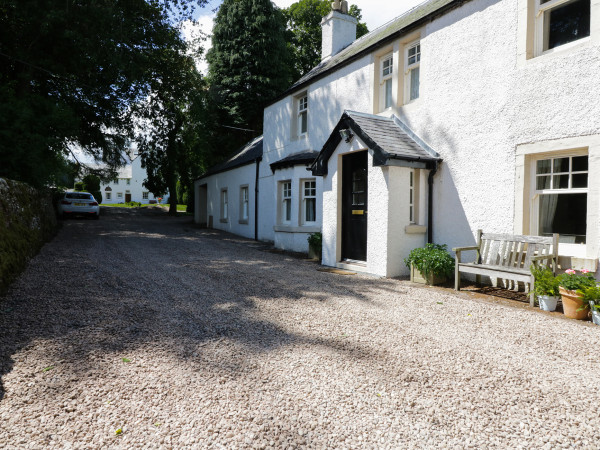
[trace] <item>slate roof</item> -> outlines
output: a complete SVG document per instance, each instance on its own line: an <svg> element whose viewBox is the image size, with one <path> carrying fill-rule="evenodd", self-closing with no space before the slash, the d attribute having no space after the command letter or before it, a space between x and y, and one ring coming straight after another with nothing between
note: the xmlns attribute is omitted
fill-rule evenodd
<svg viewBox="0 0 600 450"><path fill-rule="evenodd" d="M420 26L431 18L470 0L429 0L411 9L400 16L387 23L356 40L351 44L330 58L322 62L302 77L287 90L275 99L273 103L319 78L334 70L344 66L356 59L369 53L374 49L384 45Z"/></svg>
<svg viewBox="0 0 600 450"><path fill-rule="evenodd" d="M292 167L298 165L308 165L312 164L319 154L319 151L311 150L290 155L269 165L273 171L287 167Z"/></svg>
<svg viewBox="0 0 600 450"><path fill-rule="evenodd" d="M439 155L396 116L386 117L346 110L311 167L313 175L327 175L327 162L341 141L340 130L348 128L366 144L373 152L373 165L378 166L393 165L393 160L399 160L411 163L413 167L422 168L432 168L437 162L441 161Z"/></svg>
<svg viewBox="0 0 600 450"><path fill-rule="evenodd" d="M255 162L258 159L262 159L263 151L263 137L262 135L242 146L236 153L236 154L226 161L220 164L214 166L207 170L203 175L198 178L198 180L206 177Z"/></svg>

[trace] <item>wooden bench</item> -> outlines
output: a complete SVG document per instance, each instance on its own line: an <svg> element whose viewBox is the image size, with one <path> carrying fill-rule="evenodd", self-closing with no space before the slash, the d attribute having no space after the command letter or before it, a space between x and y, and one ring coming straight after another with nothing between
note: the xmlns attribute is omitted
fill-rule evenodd
<svg viewBox="0 0 600 450"><path fill-rule="evenodd" d="M460 290L460 273L466 273L475 274L477 283L481 283L481 275L497 278L512 280L529 284L530 305L534 306L534 296L533 292L534 278L530 271L531 264L547 262L543 265L550 266L555 274L558 257L558 243L559 235L555 234L551 237L483 233L482 230L477 230L477 246L452 248L456 254L455 267L455 290ZM461 254L465 251L476 251L476 260L471 263L465 263L461 261Z"/></svg>

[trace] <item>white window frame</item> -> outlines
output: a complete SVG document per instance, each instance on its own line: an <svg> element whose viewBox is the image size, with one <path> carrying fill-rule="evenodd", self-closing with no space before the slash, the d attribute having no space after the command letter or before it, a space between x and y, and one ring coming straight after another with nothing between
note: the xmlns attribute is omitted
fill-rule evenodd
<svg viewBox="0 0 600 450"><path fill-rule="evenodd" d="M107 191L105 191L106 200L111 200L111 192Z"/></svg>
<svg viewBox="0 0 600 450"><path fill-rule="evenodd" d="M123 197L123 192L117 192L117 199L122 199Z"/></svg>
<svg viewBox="0 0 600 450"><path fill-rule="evenodd" d="M302 179L301 182L301 193L302 195L301 210L302 224L315 224L317 221L317 186L316 179ZM308 220L307 213L307 207L310 201L314 202L314 220Z"/></svg>
<svg viewBox="0 0 600 450"><path fill-rule="evenodd" d="M306 135L308 132L308 95L309 94L305 93L297 98L297 133L299 137ZM305 129L302 128L303 122L305 126Z"/></svg>
<svg viewBox="0 0 600 450"><path fill-rule="evenodd" d="M119 180L117 177L114 181L115 186L116 185L119 185Z"/></svg>
<svg viewBox="0 0 600 450"><path fill-rule="evenodd" d="M531 182L530 189L530 232L534 235L539 235L539 217L540 195L547 194L560 194L564 195L573 194L587 194L589 200L589 186L590 180L589 176L590 172L589 167L590 162L588 149L575 149L536 155L530 159L530 178ZM541 160L555 159L576 157L579 156L588 156L588 187L584 188L571 188L571 175L584 172L573 172L571 166L568 172L560 172L561 175L569 175L569 188L557 189L537 189L537 162ZM589 222L586 228L586 244L567 243L561 242L559 246L560 254L579 256L586 256L586 248L589 238ZM541 176L551 176L555 175L551 166L552 173Z"/></svg>
<svg viewBox="0 0 600 450"><path fill-rule="evenodd" d="M283 224L287 224L291 223L292 215L292 184L291 180L285 180L280 182L280 222Z"/></svg>
<svg viewBox="0 0 600 450"><path fill-rule="evenodd" d="M390 52L380 57L379 62L379 73L380 77L379 84L380 84L379 95L380 111L384 111L394 106L393 81L394 64L393 59L393 51ZM387 93L388 88L390 90L389 105L388 104L388 98Z"/></svg>
<svg viewBox="0 0 600 450"><path fill-rule="evenodd" d="M240 218L239 222L242 224L247 224L249 220L249 186L245 185L240 187Z"/></svg>
<svg viewBox="0 0 600 450"><path fill-rule="evenodd" d="M221 188L220 199L220 221L225 223L228 222L229 218L229 213L228 190L227 188L223 188L222 190Z"/></svg>
<svg viewBox="0 0 600 450"><path fill-rule="evenodd" d="M149 192L147 191L143 191L142 194L142 198L145 200L149 199Z"/></svg>
<svg viewBox="0 0 600 450"><path fill-rule="evenodd" d="M567 46L579 44L583 38L584 39L589 38L589 36L583 37L562 45L560 45L551 49L545 49L548 36L548 21L546 20L546 13L550 12L551 10L562 6L572 1L573 0L551 0L546 3L541 3L541 0L534 0L535 4L535 36L534 43L536 56L553 53L559 49L563 49ZM592 25L591 20L591 9L590 12L590 34Z"/></svg>
<svg viewBox="0 0 600 450"><path fill-rule="evenodd" d="M128 178L126 180L126 185L130 185L131 184L131 180L132 179Z"/></svg>
<svg viewBox="0 0 600 450"><path fill-rule="evenodd" d="M421 46L421 38L413 41L406 44L404 48L404 62L405 66L404 83L404 94L405 104L418 100L420 97L420 74ZM411 100L411 83L414 69L419 69L419 95ZM414 57L415 60L411 64L410 59L414 56L409 56L409 54L412 49L416 50Z"/></svg>

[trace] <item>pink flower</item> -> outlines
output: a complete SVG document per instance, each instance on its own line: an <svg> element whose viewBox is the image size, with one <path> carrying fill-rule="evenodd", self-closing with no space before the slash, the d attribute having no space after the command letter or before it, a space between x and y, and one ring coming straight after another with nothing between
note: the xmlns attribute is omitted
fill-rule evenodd
<svg viewBox="0 0 600 450"><path fill-rule="evenodd" d="M590 272L590 271L586 269L583 269L582 268L581 273L586 274Z"/></svg>
<svg viewBox="0 0 600 450"><path fill-rule="evenodd" d="M572 269L567 269L565 272L568 274L573 275L577 272L576 271Z"/></svg>

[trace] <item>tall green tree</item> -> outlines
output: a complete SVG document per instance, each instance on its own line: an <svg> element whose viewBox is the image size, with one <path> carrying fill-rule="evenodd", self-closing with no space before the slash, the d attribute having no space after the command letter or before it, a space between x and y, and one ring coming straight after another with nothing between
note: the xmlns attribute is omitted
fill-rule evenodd
<svg viewBox="0 0 600 450"><path fill-rule="evenodd" d="M155 195L163 195L169 192L170 214L177 214L177 184L179 180L186 186L190 186L194 177L198 176L204 167L202 155L206 147L202 140L202 130L206 128L203 118L205 83L195 67L193 59L185 54L185 48L177 49L173 48L160 54L161 62L151 82L151 91L147 100L136 105L135 112L140 130L137 141L142 160L142 165L146 168L147 176L144 186Z"/></svg>
<svg viewBox="0 0 600 450"><path fill-rule="evenodd" d="M321 23L322 18L331 12L331 0L299 0L283 10L287 22L288 32L287 39L293 59L294 79L298 79L320 63L321 59L322 36ZM362 22L362 11L355 5L351 5L347 13L357 19L357 39L369 32L367 25Z"/></svg>
<svg viewBox="0 0 600 450"><path fill-rule="evenodd" d="M205 4L203 0L0 0L0 175L39 185L49 183L63 167L71 146L76 145L95 158L111 166L117 166L132 130L131 106L148 97L152 78L161 59L160 54L166 49L181 46L182 37L172 22L189 16L194 5Z"/></svg>
<svg viewBox="0 0 600 450"><path fill-rule="evenodd" d="M285 90L291 84L290 61L285 36L285 19L280 10L276 8L270 0L224 0L217 13L214 23L212 39L212 46L207 55L211 102L214 107L212 113L215 124L212 133L214 151L222 153L225 148L226 153L262 133L263 111L267 103L277 95ZM224 127L231 127L252 130L247 132Z"/></svg>

